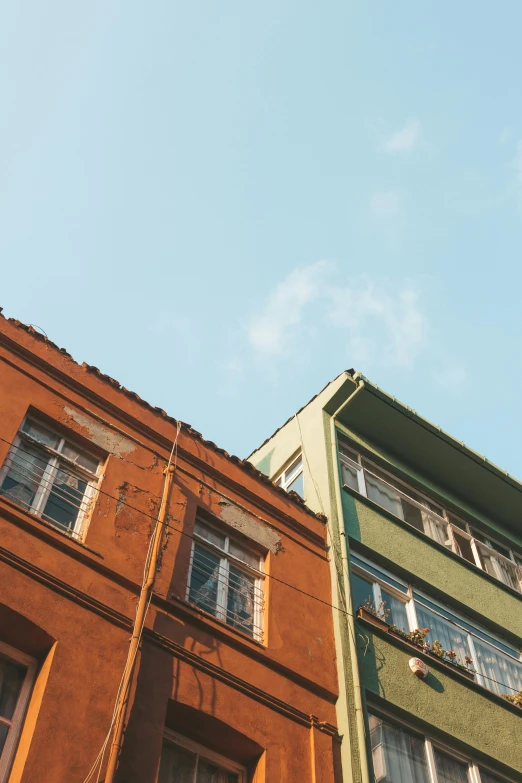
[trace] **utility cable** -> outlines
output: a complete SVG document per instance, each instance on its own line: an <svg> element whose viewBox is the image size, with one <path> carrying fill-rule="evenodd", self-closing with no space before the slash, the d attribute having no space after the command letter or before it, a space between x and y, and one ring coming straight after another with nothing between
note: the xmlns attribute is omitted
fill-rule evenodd
<svg viewBox="0 0 522 783"><path fill-rule="evenodd" d="M338 611L342 614L351 617L357 617L354 614L321 598L279 578L271 574L263 574L263 579L270 579L287 587L307 597L317 601L328 608ZM96 492L109 498L117 502L157 523L157 518L121 499L101 489L96 488ZM165 522L165 527L191 540L195 540L194 535L178 528L170 523ZM512 687L500 681L480 673L481 677L497 684L510 690L515 690ZM175 465L177 464L177 436L176 442L171 452L171 460L174 455ZM15 444L0 436L0 440L14 448ZM149 557L149 549L147 552L147 560ZM67 473L69 472L60 468L63 472ZM178 436L181 425L179 423ZM88 783L88 778L83 782ZM69 473L72 477L74 474Z"/></svg>

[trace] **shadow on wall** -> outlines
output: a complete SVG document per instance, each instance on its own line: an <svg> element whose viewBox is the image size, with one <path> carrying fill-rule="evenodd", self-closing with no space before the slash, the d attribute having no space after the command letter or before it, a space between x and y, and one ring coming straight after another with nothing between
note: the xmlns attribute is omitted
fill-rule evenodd
<svg viewBox="0 0 522 783"><path fill-rule="evenodd" d="M373 634L356 625L356 633L358 656L364 691L370 691L383 699L387 698L386 689L384 683L384 677L379 676L387 662L385 654L375 647ZM421 683L439 694L444 692L444 686L438 677L430 670L427 677ZM404 672L406 677L414 677L407 665L407 657L404 657Z"/></svg>

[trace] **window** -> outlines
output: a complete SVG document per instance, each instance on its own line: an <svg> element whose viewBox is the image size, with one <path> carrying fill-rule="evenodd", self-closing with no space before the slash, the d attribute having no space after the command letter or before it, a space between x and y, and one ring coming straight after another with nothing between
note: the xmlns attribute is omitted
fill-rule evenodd
<svg viewBox="0 0 522 783"><path fill-rule="evenodd" d="M246 772L244 768L228 760L181 736L169 731L164 738L162 749L158 783L246 783Z"/></svg>
<svg viewBox="0 0 522 783"><path fill-rule="evenodd" d="M281 472L275 480L275 483L287 491L293 491L300 495L304 499L304 480L302 455L299 455L285 470Z"/></svg>
<svg viewBox="0 0 522 783"><path fill-rule="evenodd" d="M502 783L502 779L478 766L473 760L416 733L406 727L374 715L369 715L369 722L373 764L376 783L469 783L474 780L478 783Z"/></svg>
<svg viewBox="0 0 522 783"><path fill-rule="evenodd" d="M522 556L513 551L508 547L481 533L462 519L449 512L440 505L407 485L359 454L340 440L339 445L340 468L343 485L364 495L394 515L489 574L502 583L522 593Z"/></svg>
<svg viewBox="0 0 522 783"><path fill-rule="evenodd" d="M78 447L72 442L31 418L26 418L17 435L0 474L0 494L70 535L79 539L97 484L97 475L100 464L99 460Z"/></svg>
<svg viewBox="0 0 522 783"><path fill-rule="evenodd" d="M33 659L14 649L0 642L0 783L7 781L20 733L34 677L36 665Z"/></svg>
<svg viewBox="0 0 522 783"><path fill-rule="evenodd" d="M455 652L455 662L466 667L466 659L471 662L470 666L475 672L475 680L481 686L499 695L513 695L522 690L522 662L520 658L520 650L464 617L409 586L356 554L352 554L352 593L354 609L363 605L369 600L381 618L407 632L420 628L429 628L425 638L428 645L438 640L443 650Z"/></svg>
<svg viewBox="0 0 522 783"><path fill-rule="evenodd" d="M259 641L263 639L263 615L264 599L263 582L264 576L262 572L263 560L261 556L221 531L205 522L196 520L192 550L187 596L187 600L199 608L205 610L226 623Z"/></svg>

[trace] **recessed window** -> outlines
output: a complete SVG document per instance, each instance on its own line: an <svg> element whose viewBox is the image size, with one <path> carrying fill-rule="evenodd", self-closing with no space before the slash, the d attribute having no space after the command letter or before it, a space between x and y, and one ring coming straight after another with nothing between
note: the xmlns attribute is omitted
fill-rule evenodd
<svg viewBox="0 0 522 783"><path fill-rule="evenodd" d="M195 524L187 596L188 601L231 626L260 641L263 637L263 614L264 598L263 583L264 577L262 556L239 541L209 524L198 519Z"/></svg>
<svg viewBox="0 0 522 783"><path fill-rule="evenodd" d="M55 432L47 426L29 417L25 419L8 454L0 475L0 494L70 535L79 539L98 481L99 459L78 446L71 440Z"/></svg>
<svg viewBox="0 0 522 783"><path fill-rule="evenodd" d="M370 715L369 721L374 772L376 783L444 783L467 783L471 780L481 783L506 783L508 782L480 766L472 759L464 757L454 750L419 734L407 727L388 719Z"/></svg>
<svg viewBox="0 0 522 783"><path fill-rule="evenodd" d="M7 781L23 722L25 712L33 682L36 665L35 661L22 653L0 642L0 783Z"/></svg>
<svg viewBox="0 0 522 783"><path fill-rule="evenodd" d="M243 767L181 736L169 731L165 735L162 748L161 759L158 783L246 783L246 772Z"/></svg>
<svg viewBox="0 0 522 783"><path fill-rule="evenodd" d="M304 485L303 462L302 455L299 455L293 460L291 464L274 479L275 483L287 491L295 491L300 497L304 498Z"/></svg>
<svg viewBox="0 0 522 783"><path fill-rule="evenodd" d="M340 438L339 443L339 454L342 484L345 488L357 491L432 539L513 589L522 592L522 556L478 530L445 509L439 504L406 484L353 450Z"/></svg>

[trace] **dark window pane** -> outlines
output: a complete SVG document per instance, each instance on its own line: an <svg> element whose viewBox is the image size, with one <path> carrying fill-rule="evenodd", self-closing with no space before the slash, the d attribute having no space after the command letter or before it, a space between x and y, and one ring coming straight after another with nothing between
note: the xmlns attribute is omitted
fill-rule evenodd
<svg viewBox="0 0 522 783"><path fill-rule="evenodd" d="M451 757L446 755L435 749L434 752L438 783L468 783L468 765Z"/></svg>
<svg viewBox="0 0 522 783"><path fill-rule="evenodd" d="M6 724L0 723L0 756L3 751L4 746L9 732L9 728Z"/></svg>
<svg viewBox="0 0 522 783"><path fill-rule="evenodd" d="M480 777L481 783L504 783L506 782L481 769L480 772Z"/></svg>
<svg viewBox="0 0 522 783"><path fill-rule="evenodd" d="M96 473L98 467L99 461L79 449L73 444L66 442L61 451L63 455L74 462L92 473Z"/></svg>
<svg viewBox="0 0 522 783"><path fill-rule="evenodd" d="M17 664L5 658L0 658L0 716L8 720L12 719L20 693L25 676L27 672L27 668L19 664Z"/></svg>
<svg viewBox="0 0 522 783"><path fill-rule="evenodd" d="M198 765L198 771L196 783L236 783L238 780L238 776L232 773L229 773L221 767L211 762L205 760L200 757Z"/></svg>
<svg viewBox="0 0 522 783"><path fill-rule="evenodd" d="M460 534L453 530L453 535L457 545L460 555L465 559L471 563L476 564L475 558L473 552L470 541Z"/></svg>
<svg viewBox="0 0 522 783"><path fill-rule="evenodd" d="M404 520L422 532L424 532L424 525L421 511L419 507L409 502L403 497L401 498L404 518Z"/></svg>
<svg viewBox="0 0 522 783"><path fill-rule="evenodd" d="M48 460L47 455L32 447L25 444L17 448L16 452L10 454L7 459L8 471L3 482L0 493L16 503L29 510L34 502L36 493L41 483Z"/></svg>
<svg viewBox="0 0 522 783"><path fill-rule="evenodd" d="M54 449L57 448L61 440L58 436L51 432L41 425L36 423L29 419L27 419L22 427L22 431L25 432L32 437L42 443Z"/></svg>
<svg viewBox="0 0 522 783"><path fill-rule="evenodd" d="M87 488L87 483L83 480L67 472L60 468L54 481L52 489L42 514L43 518L54 523L61 528L70 530L74 528L79 513L81 508L84 495Z"/></svg>
<svg viewBox="0 0 522 783"><path fill-rule="evenodd" d="M253 636L254 624L255 594L255 579L230 565L229 570L229 578L227 602L227 623Z"/></svg>
<svg viewBox="0 0 522 783"><path fill-rule="evenodd" d="M362 606L369 601L373 605L374 602L372 585L355 574L352 574L351 580L352 592L352 602L355 610Z"/></svg>
<svg viewBox="0 0 522 783"><path fill-rule="evenodd" d="M220 559L208 550L196 543L194 550L189 593L189 601L203 609L215 615L217 611L217 595L218 591Z"/></svg>
<svg viewBox="0 0 522 783"><path fill-rule="evenodd" d="M162 751L158 783L193 783L196 764L196 754L164 740Z"/></svg>

